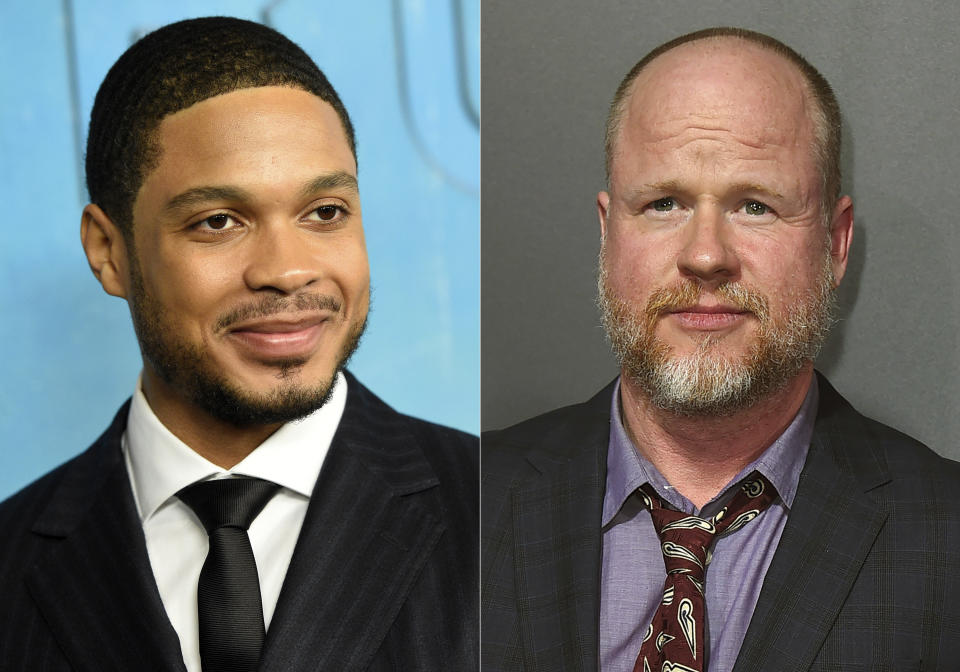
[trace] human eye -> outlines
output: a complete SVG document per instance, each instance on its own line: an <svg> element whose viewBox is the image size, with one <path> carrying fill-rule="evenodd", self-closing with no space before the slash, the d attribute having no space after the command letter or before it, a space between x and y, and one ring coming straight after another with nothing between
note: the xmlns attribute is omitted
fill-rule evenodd
<svg viewBox="0 0 960 672"><path fill-rule="evenodd" d="M240 225L236 218L229 214L225 213L216 213L201 220L192 225L192 228L202 232L217 233L232 230L239 227Z"/></svg>
<svg viewBox="0 0 960 672"><path fill-rule="evenodd" d="M665 197L652 201L647 207L647 208L656 212L668 212L677 208L679 203L672 197Z"/></svg>
<svg viewBox="0 0 960 672"><path fill-rule="evenodd" d="M773 213L771 208L765 204L754 200L748 200L743 204L742 209L745 214L753 216L761 216Z"/></svg>
<svg viewBox="0 0 960 672"><path fill-rule="evenodd" d="M321 203L308 212L305 219L310 222L327 225L338 223L344 219L348 214L346 207L339 203Z"/></svg>

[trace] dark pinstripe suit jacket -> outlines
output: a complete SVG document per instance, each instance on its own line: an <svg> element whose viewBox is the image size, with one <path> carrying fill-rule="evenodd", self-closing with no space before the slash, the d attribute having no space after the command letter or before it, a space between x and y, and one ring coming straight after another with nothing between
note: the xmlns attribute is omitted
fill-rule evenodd
<svg viewBox="0 0 960 672"><path fill-rule="evenodd" d="M316 486L267 637L261 671L477 669L477 578L478 482L476 437L397 414L350 376L347 405ZM184 670L176 634L166 617L151 570L119 444L128 413L125 404L103 436L84 453L0 504L0 671L36 671L143 672Z"/></svg>
<svg viewBox="0 0 960 672"><path fill-rule="evenodd" d="M740 672L927 670L960 670L960 464L941 458L911 438L859 415L821 376L820 405L808 458L801 476L795 502L768 572L735 669ZM481 668L487 671L516 670L553 672L597 669L601 536L599 525L604 490L611 386L584 404L563 408L502 431L484 434L482 462Z"/></svg>

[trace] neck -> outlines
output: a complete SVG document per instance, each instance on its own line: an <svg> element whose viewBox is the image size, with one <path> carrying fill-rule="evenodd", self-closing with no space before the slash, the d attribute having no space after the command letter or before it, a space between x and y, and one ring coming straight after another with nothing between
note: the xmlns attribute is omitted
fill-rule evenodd
<svg viewBox="0 0 960 672"><path fill-rule="evenodd" d="M240 462L277 430L283 424L257 425L239 427L219 419L181 397L161 379L145 368L141 379L143 392L154 414L167 429L191 449L220 468L230 469Z"/></svg>
<svg viewBox="0 0 960 672"><path fill-rule="evenodd" d="M755 405L729 416L715 417L680 416L654 407L643 393L622 374L620 387L621 409L625 429L637 450L656 467L665 478L699 509L713 498L746 466L762 454L791 423L802 405L813 378L813 366L811 362L799 374Z"/></svg>

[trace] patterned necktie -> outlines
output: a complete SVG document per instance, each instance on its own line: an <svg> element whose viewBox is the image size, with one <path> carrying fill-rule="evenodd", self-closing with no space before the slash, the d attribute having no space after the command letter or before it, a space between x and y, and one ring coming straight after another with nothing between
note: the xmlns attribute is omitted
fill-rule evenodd
<svg viewBox="0 0 960 672"><path fill-rule="evenodd" d="M704 588L705 570L711 559L710 547L717 536L734 532L758 516L777 496L775 488L763 475L754 470L742 483L740 489L727 505L710 519L704 519L667 508L651 486L645 483L638 491L645 505L650 511L654 526L659 536L667 574L662 599L645 634L633 672L700 672L704 671L705 637L705 599Z"/></svg>
<svg viewBox="0 0 960 672"><path fill-rule="evenodd" d="M209 534L209 552L201 570L198 585L199 640L203 672L253 672L257 668L265 636L265 631L258 573L247 530L253 521L280 486L263 480L251 478L230 478L195 483L179 491L176 495L195 512Z"/></svg>

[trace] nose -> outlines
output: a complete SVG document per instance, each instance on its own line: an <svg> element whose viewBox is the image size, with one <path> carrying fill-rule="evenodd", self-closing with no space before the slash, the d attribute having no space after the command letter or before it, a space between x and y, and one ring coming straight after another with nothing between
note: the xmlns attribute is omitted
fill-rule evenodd
<svg viewBox="0 0 960 672"><path fill-rule="evenodd" d="M678 258L678 267L681 275L688 278L697 279L706 284L714 283L718 284L735 278L740 273L739 260L730 240L729 224L725 220L722 209L712 204L696 207L693 214L682 229L683 243Z"/></svg>
<svg viewBox="0 0 960 672"><path fill-rule="evenodd" d="M323 276L322 256L297 227L278 222L261 226L248 249L244 277L245 284L252 290L271 290L285 294L293 294L317 280Z"/></svg>

